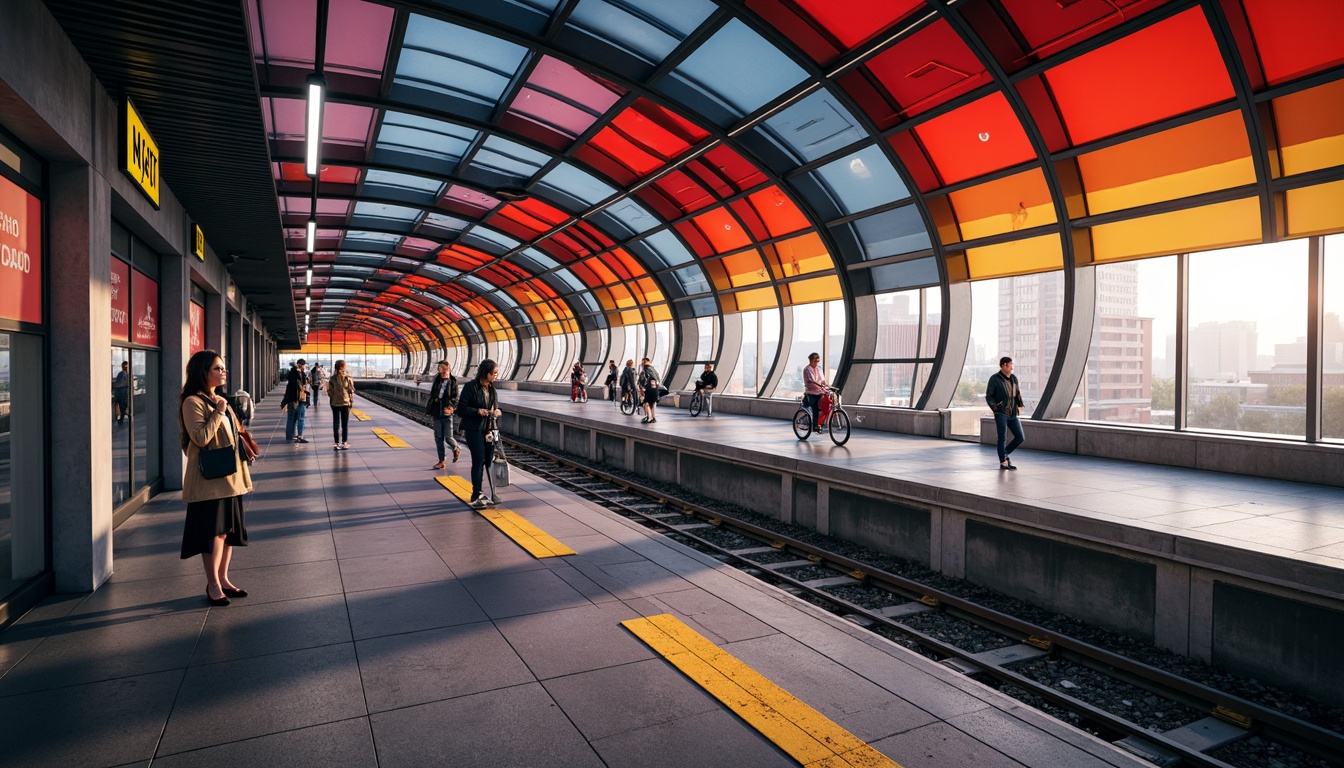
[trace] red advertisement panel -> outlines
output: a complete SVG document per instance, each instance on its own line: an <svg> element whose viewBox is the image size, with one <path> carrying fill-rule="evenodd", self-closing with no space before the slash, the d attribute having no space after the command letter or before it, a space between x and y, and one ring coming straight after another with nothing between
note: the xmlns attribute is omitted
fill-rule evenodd
<svg viewBox="0 0 1344 768"><path fill-rule="evenodd" d="M0 177L0 318L35 323L42 323L42 221L40 200L6 179Z"/></svg>
<svg viewBox="0 0 1344 768"><path fill-rule="evenodd" d="M131 300L132 308L132 340L138 344L159 346L159 302L158 283L138 271L132 270Z"/></svg>
<svg viewBox="0 0 1344 768"><path fill-rule="evenodd" d="M125 262L114 257L112 261L111 276L111 337L113 341L129 341L130 277L131 267Z"/></svg>
<svg viewBox="0 0 1344 768"><path fill-rule="evenodd" d="M189 302L189 356L205 349L204 340L204 307L194 302Z"/></svg>

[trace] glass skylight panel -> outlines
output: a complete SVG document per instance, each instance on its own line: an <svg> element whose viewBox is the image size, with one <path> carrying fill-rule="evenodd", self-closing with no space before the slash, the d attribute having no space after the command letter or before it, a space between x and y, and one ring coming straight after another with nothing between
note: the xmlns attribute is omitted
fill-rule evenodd
<svg viewBox="0 0 1344 768"><path fill-rule="evenodd" d="M423 192L433 195L437 198L443 187L443 182L438 180L415 175L378 170L369 170L366 175L364 185L366 191L380 187Z"/></svg>
<svg viewBox="0 0 1344 768"><path fill-rule="evenodd" d="M672 272L673 275L680 285L685 295L694 295L709 292L710 286L703 269L698 265L692 265Z"/></svg>
<svg viewBox="0 0 1344 768"><path fill-rule="evenodd" d="M931 247L929 235L917 209L913 204L854 221L853 226L864 248L864 260L873 260L923 250Z"/></svg>
<svg viewBox="0 0 1344 768"><path fill-rule="evenodd" d="M480 278L468 275L458 277L457 282L471 289L480 295L486 295L495 292L496 288Z"/></svg>
<svg viewBox="0 0 1344 768"><path fill-rule="evenodd" d="M427 89L488 105L495 105L519 69L527 53L525 48L487 34L413 13L408 23L394 83L411 87Z"/></svg>
<svg viewBox="0 0 1344 768"><path fill-rule="evenodd" d="M430 227L451 232L459 232L466 227L469 223L468 221L444 214L434 213L429 213L422 222L422 228Z"/></svg>
<svg viewBox="0 0 1344 768"><path fill-rule="evenodd" d="M385 116L379 132L375 149L403 151L455 162L459 159L479 133L472 129L446 122L408 114L388 111Z"/></svg>
<svg viewBox="0 0 1344 768"><path fill-rule="evenodd" d="M502 247L506 250L510 250L520 245L519 241L502 233L485 226L476 226L470 232L470 234Z"/></svg>
<svg viewBox="0 0 1344 768"><path fill-rule="evenodd" d="M427 275L431 275L445 282L451 281L462 274L459 270L456 270L435 264L426 264L420 270L420 274Z"/></svg>
<svg viewBox="0 0 1344 768"><path fill-rule="evenodd" d="M472 165L506 175L522 179L529 178L535 173L549 160L548 156L517 143L497 136L490 136L473 158Z"/></svg>
<svg viewBox="0 0 1344 768"><path fill-rule="evenodd" d="M559 279L571 290L568 292L581 292L586 290L586 286L568 269L562 269L549 275L549 277L554 277Z"/></svg>
<svg viewBox="0 0 1344 768"><path fill-rule="evenodd" d="M791 150L799 162L809 162L863 139L867 134L858 127L852 115L829 91L820 90L765 121L762 128Z"/></svg>
<svg viewBox="0 0 1344 768"><path fill-rule="evenodd" d="M779 49L735 18L713 35L674 70L673 76L715 97L735 110L739 116L751 113L806 79L806 72Z"/></svg>
<svg viewBox="0 0 1344 768"><path fill-rule="evenodd" d="M599 311L599 306L596 300L589 291L583 290L569 295L567 298L576 299L583 304L585 309L590 312L595 312Z"/></svg>
<svg viewBox="0 0 1344 768"><path fill-rule="evenodd" d="M544 254L536 248L528 248L513 257L514 260L528 267L534 274L550 270L558 266L557 262Z"/></svg>
<svg viewBox="0 0 1344 768"><path fill-rule="evenodd" d="M665 230L645 238L642 243L659 258L664 266L675 266L692 261L694 258L690 252L670 230Z"/></svg>
<svg viewBox="0 0 1344 768"><path fill-rule="evenodd" d="M355 207L353 219L378 219L394 221L399 223L408 224L412 222L421 215L421 210L402 206L368 202L358 202Z"/></svg>
<svg viewBox="0 0 1344 768"><path fill-rule="evenodd" d="M872 145L849 156L832 162L816 170L812 173L824 182L846 215L859 212L909 196L907 189L895 169L877 145Z"/></svg>
<svg viewBox="0 0 1344 768"><path fill-rule="evenodd" d="M381 267L387 260L387 256L374 253L368 253L353 251L341 251L336 258L336 265L353 265Z"/></svg>
<svg viewBox="0 0 1344 768"><path fill-rule="evenodd" d="M674 3L663 0L582 0L569 18L569 24L653 63L659 63L715 10L715 4L709 0L678 0Z"/></svg>
<svg viewBox="0 0 1344 768"><path fill-rule="evenodd" d="M627 198L610 205L605 211L623 223L629 230L631 234L640 234L658 225L660 221L632 199Z"/></svg>
<svg viewBox="0 0 1344 768"><path fill-rule="evenodd" d="M871 270L873 290L879 292L939 284L938 268L935 256L910 261L876 267Z"/></svg>
<svg viewBox="0 0 1344 768"><path fill-rule="evenodd" d="M715 316L718 312L715 300L712 298L701 298L692 300L688 303L691 308L691 315L697 317Z"/></svg>
<svg viewBox="0 0 1344 768"><path fill-rule="evenodd" d="M617 190L613 187L602 182L595 177L567 163L562 163L540 180L540 184L551 188L563 194L583 202L590 206L602 201L615 194Z"/></svg>

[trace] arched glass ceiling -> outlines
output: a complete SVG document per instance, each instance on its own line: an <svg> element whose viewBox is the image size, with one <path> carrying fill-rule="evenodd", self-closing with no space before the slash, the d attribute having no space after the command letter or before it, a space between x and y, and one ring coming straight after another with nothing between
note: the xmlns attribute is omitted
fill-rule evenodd
<svg viewBox="0 0 1344 768"><path fill-rule="evenodd" d="M323 67L329 85L318 188L303 173L303 79L315 69L318 0L251 0L255 53L299 306L305 305L304 224L315 214L318 230L310 310L313 328L381 331L430 349L784 307L896 290L1344 230L1339 180L1344 176L1344 54L1333 31L1344 25L1344 4L1309 0L1287 7L1269 0L918 1L711 0L402 0L394 7L358 0L329 0Z"/></svg>

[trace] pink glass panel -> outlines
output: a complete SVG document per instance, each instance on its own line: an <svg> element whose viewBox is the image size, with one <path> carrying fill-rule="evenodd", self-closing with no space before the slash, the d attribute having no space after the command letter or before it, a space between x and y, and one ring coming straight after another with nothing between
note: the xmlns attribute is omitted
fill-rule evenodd
<svg viewBox="0 0 1344 768"><path fill-rule="evenodd" d="M395 12L392 8L356 0L330 0L326 48L326 67L334 69L351 69L360 71L381 73L385 60Z"/></svg>
<svg viewBox="0 0 1344 768"><path fill-rule="evenodd" d="M374 108L346 104L326 103L324 107L322 133L324 142L344 143L362 146L367 142L374 119ZM302 107L302 102L297 102Z"/></svg>
<svg viewBox="0 0 1344 768"><path fill-rule="evenodd" d="M568 64L548 56L544 56L529 78L528 83L532 87L564 96L573 101L583 105L593 112L602 114L624 94L625 90L616 85L587 74Z"/></svg>
<svg viewBox="0 0 1344 768"><path fill-rule="evenodd" d="M579 135L596 121L597 117L566 102L531 88L523 88L511 106L510 111L530 117L559 129L573 136Z"/></svg>
<svg viewBox="0 0 1344 768"><path fill-rule="evenodd" d="M294 99L268 98L264 100L269 103L270 109L264 110L268 118L268 128L273 139L291 139L304 140L306 131L305 120L305 104L302 100Z"/></svg>
<svg viewBox="0 0 1344 768"><path fill-rule="evenodd" d="M316 0L259 0L261 24L265 55L272 61L288 61L312 65L314 58L316 27ZM263 52L260 48L255 52L260 56Z"/></svg>
<svg viewBox="0 0 1344 768"><path fill-rule="evenodd" d="M453 200L479 210L484 211L492 210L499 205L499 200L483 193L453 184L446 192L443 199L448 200Z"/></svg>

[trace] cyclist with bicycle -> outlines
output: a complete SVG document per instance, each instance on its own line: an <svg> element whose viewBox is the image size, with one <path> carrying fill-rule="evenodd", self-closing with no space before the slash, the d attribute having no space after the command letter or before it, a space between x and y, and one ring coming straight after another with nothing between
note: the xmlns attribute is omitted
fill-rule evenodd
<svg viewBox="0 0 1344 768"><path fill-rule="evenodd" d="M704 370L699 378L695 383L695 390L703 399L704 407L703 409L708 417L712 415L712 396L718 385L718 381L717 374L713 373L713 364L705 363Z"/></svg>
<svg viewBox="0 0 1344 768"><path fill-rule="evenodd" d="M586 375L581 362L575 362L571 371L571 402L586 401L586 392L584 388L586 383Z"/></svg>
<svg viewBox="0 0 1344 768"><path fill-rule="evenodd" d="M804 392L802 407L808 410L812 417L812 433L821 433L821 425L819 421L819 409L821 398L827 391L829 386L825 379L825 371L819 367L820 357L819 353L813 352L808 357L809 364L803 370Z"/></svg>
<svg viewBox="0 0 1344 768"><path fill-rule="evenodd" d="M628 398L632 405L628 415L633 414L634 410L633 404L636 397L636 371L633 359L628 359L619 377L619 384L621 392L621 399L623 402Z"/></svg>

